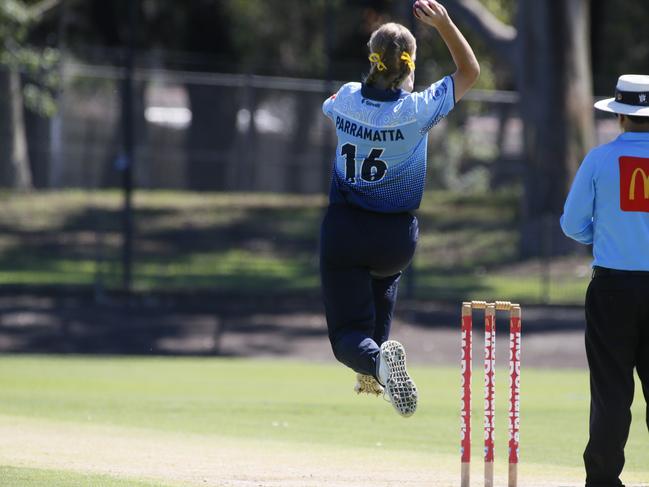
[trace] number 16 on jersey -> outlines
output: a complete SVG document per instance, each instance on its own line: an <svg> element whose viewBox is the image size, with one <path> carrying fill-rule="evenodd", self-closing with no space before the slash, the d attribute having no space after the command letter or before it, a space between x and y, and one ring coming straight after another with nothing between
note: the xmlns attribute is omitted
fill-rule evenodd
<svg viewBox="0 0 649 487"><path fill-rule="evenodd" d="M384 178L387 172L388 167L385 161L378 159L383 153L385 149L377 148L372 148L367 158L365 158L360 166L360 174L357 174L356 159L357 146L347 143L341 147L341 155L346 156L346 161L345 180L349 183L355 184L359 176L364 182L377 182Z"/></svg>

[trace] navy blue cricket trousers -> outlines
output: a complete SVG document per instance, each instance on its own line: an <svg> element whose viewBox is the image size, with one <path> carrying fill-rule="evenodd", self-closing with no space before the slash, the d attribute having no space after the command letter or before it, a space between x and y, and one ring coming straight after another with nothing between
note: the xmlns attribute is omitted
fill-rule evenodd
<svg viewBox="0 0 649 487"><path fill-rule="evenodd" d="M583 456L587 473L586 487L623 487L619 478L625 462L624 450L628 438L631 422L631 408L635 390L634 368L639 378L647 407L644 419L649 429L649 272L641 273L625 271L614 271L610 274L596 268L594 277L588 288L585 305L587 326L585 336L585 342L590 374L590 388L591 394L589 440Z"/></svg>
<svg viewBox="0 0 649 487"><path fill-rule="evenodd" d="M328 208L321 227L320 256L321 283L329 336L334 355L341 362L359 373L376 376L376 358L381 344L388 339L397 296L398 285L401 273L409 264L414 254L418 237L418 223L416 217L409 213L377 213L344 205L333 205Z"/></svg>

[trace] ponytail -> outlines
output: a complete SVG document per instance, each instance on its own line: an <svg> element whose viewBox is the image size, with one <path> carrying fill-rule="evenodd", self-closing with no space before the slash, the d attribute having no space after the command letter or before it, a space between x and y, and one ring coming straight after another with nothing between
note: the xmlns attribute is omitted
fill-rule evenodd
<svg viewBox="0 0 649 487"><path fill-rule="evenodd" d="M397 90L416 67L413 58L416 48L416 40L410 31L402 25L394 23L389 23L383 25L373 32L368 43L370 54L368 58L371 64L370 72L364 80L366 84L372 86L380 80L390 89Z"/></svg>

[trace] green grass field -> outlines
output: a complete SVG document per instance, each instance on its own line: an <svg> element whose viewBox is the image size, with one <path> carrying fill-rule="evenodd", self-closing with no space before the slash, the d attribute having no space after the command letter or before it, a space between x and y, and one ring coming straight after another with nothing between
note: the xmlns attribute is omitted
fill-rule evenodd
<svg viewBox="0 0 649 487"><path fill-rule="evenodd" d="M21 487L50 486L81 487L155 487L165 485L158 482L144 482L136 480L132 478L125 479L121 479L104 475L96 475L52 470L54 469L39 469L10 467L0 465L0 485Z"/></svg>
<svg viewBox="0 0 649 487"><path fill-rule="evenodd" d="M323 196L231 193L201 193L139 190L135 197L135 234L133 288L140 291L208 289L212 291L252 295L261 292L318 294L318 261L319 227L326 201ZM539 259L521 260L517 257L519 237L518 195L512 190L493 193L466 195L444 191L429 191L419 211L420 239L413 267L416 271L405 275L403 289L411 298L444 300L481 299L491 296L528 303L582 303L588 279L588 256L555 259L545 275ZM109 289L121 287L121 195L118 191L88 191L37 192L26 194L0 193L0 285L100 285ZM544 285L543 276L549 277L550 287Z"/></svg>
<svg viewBox="0 0 649 487"><path fill-rule="evenodd" d="M0 356L0 483L1 487L48 486L229 486L456 485L459 468L459 371L452 368L415 367L412 371L421 391L420 409L414 417L402 420L383 399L353 394L354 374L339 365L279 361L188 358L104 358L29 356ZM521 485L576 485L582 481L581 453L585 444L588 412L587 373L581 370L522 370ZM623 480L634 485L649 479L649 456L643 409L639 397L634 406L634 420L627 450L627 464ZM506 371L498 369L496 471L500 484L505 474L506 414ZM481 379L476 369L474 388L474 466L476 478L480 479Z"/></svg>

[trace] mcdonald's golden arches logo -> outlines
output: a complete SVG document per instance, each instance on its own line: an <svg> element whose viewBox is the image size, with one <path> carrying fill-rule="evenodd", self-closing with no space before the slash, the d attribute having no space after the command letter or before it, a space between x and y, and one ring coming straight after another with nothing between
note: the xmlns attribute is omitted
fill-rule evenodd
<svg viewBox="0 0 649 487"><path fill-rule="evenodd" d="M629 200L635 200L635 194L636 178L639 174L642 178L644 193L644 199L649 199L649 177L642 168L636 168L633 172L631 178L629 192Z"/></svg>
<svg viewBox="0 0 649 487"><path fill-rule="evenodd" d="M645 158L624 156L619 159L620 171L620 203L622 211L632 211L649 212L649 158Z"/></svg>

